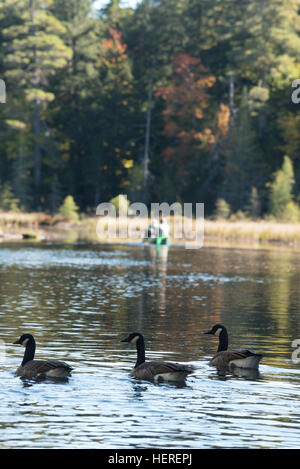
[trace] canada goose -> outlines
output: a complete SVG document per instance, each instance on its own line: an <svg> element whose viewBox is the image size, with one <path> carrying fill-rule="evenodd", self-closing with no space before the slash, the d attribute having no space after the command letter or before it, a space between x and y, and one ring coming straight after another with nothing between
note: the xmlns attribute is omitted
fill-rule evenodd
<svg viewBox="0 0 300 469"><path fill-rule="evenodd" d="M30 334L24 334L13 344L19 344L24 346L25 350L23 360L21 364L16 371L17 375L23 377L28 378L41 377L64 378L71 374L70 373L73 368L64 362L56 360L34 360L34 357L36 345L34 337Z"/></svg>
<svg viewBox="0 0 300 469"><path fill-rule="evenodd" d="M234 367L252 369L257 369L260 361L263 355L258 354L253 351L246 349L227 350L228 346L228 335L227 330L222 324L218 324L213 326L211 330L204 332L204 334L211 334L219 337L219 344L218 348L217 353L209 362L210 366L214 366L218 368L218 369L222 369Z"/></svg>
<svg viewBox="0 0 300 469"><path fill-rule="evenodd" d="M132 333L120 342L127 342L136 345L137 353L137 360L134 368L131 372L131 376L138 378L157 382L162 381L184 381L187 375L193 371L194 368L176 363L156 361L145 362L145 347L143 335L139 333Z"/></svg>

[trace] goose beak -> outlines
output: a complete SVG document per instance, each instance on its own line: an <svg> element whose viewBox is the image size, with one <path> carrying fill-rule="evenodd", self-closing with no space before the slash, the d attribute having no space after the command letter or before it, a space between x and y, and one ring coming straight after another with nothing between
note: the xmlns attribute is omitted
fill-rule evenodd
<svg viewBox="0 0 300 469"><path fill-rule="evenodd" d="M20 344L19 339L16 341L12 343L14 344Z"/></svg>
<svg viewBox="0 0 300 469"><path fill-rule="evenodd" d="M210 331L206 331L202 333L206 335L208 334L212 334L212 332Z"/></svg>
<svg viewBox="0 0 300 469"><path fill-rule="evenodd" d="M120 341L121 342L129 342L128 338L126 338Z"/></svg>

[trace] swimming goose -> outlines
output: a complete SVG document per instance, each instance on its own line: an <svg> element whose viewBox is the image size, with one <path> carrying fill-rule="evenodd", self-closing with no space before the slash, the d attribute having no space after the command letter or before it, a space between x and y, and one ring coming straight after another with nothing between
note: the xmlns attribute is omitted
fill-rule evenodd
<svg viewBox="0 0 300 469"><path fill-rule="evenodd" d="M210 366L214 366L218 368L218 369L222 369L234 367L252 369L257 369L261 360L263 355L255 353L255 352L247 349L243 349L227 350L228 346L228 336L227 329L222 324L218 324L213 326L211 330L204 332L204 334L211 334L219 337L219 344L218 348L217 353L209 362Z"/></svg>
<svg viewBox="0 0 300 469"><path fill-rule="evenodd" d="M157 382L162 381L184 381L187 375L193 371L193 368L182 364L167 362L155 361L145 362L145 347L143 335L139 333L132 333L120 342L127 342L136 345L137 353L137 360L134 368L131 372L131 376L138 378Z"/></svg>
<svg viewBox="0 0 300 469"><path fill-rule="evenodd" d="M25 350L23 360L21 364L16 371L17 375L23 377L28 378L41 377L64 378L70 375L72 368L71 366L64 362L56 360L34 360L34 357L36 345L34 337L30 334L24 334L13 344L19 344L25 347Z"/></svg>

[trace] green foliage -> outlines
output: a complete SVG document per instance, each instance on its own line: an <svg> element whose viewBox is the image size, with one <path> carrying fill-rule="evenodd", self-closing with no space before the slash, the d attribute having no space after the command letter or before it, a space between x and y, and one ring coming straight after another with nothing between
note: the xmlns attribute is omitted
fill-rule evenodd
<svg viewBox="0 0 300 469"><path fill-rule="evenodd" d="M293 186L295 182L294 177L294 172L293 165L291 159L285 155L283 163L282 168L275 173L273 177L273 182L269 183L268 185L270 192L270 211L273 216L278 219L283 219L285 215L285 211L287 206L292 200L293 197L292 192Z"/></svg>
<svg viewBox="0 0 300 469"><path fill-rule="evenodd" d="M129 206L130 204L129 200L122 194L119 194L119 195L115 197L109 201L114 207L116 211L117 214L121 213L126 214Z"/></svg>
<svg viewBox="0 0 300 469"><path fill-rule="evenodd" d="M286 205L283 216L283 221L289 222L296 223L300 221L300 209L299 205L294 202L295 201L291 201Z"/></svg>
<svg viewBox="0 0 300 469"><path fill-rule="evenodd" d="M228 219L231 211L230 206L224 199L221 198L217 200L216 205L215 215L216 219Z"/></svg>
<svg viewBox="0 0 300 469"><path fill-rule="evenodd" d="M265 106L265 104L269 98L269 91L267 88L260 86L255 86L250 90L249 95L249 106L251 110L252 115L258 115L259 111Z"/></svg>
<svg viewBox="0 0 300 469"><path fill-rule="evenodd" d="M16 198L15 198L12 191L11 186L8 182L4 182L6 183L0 185L0 209L4 210L5 211L11 211L18 212L19 210L18 206L19 202L20 201Z"/></svg>
<svg viewBox="0 0 300 469"><path fill-rule="evenodd" d="M143 181L142 170L141 165L137 164L128 169L128 177L123 186L124 190L128 196L132 201L135 200L137 201L142 200L142 179Z"/></svg>
<svg viewBox="0 0 300 469"><path fill-rule="evenodd" d="M233 211L241 209L247 209L253 186L261 185L261 179L263 176L262 153L259 144L257 133L254 129L251 121L247 90L245 86L242 91L242 97L238 114L232 135L232 139L227 148L226 156L225 179L222 188L222 194L231 206Z"/></svg>
<svg viewBox="0 0 300 469"><path fill-rule="evenodd" d="M59 214L62 219L67 221L78 222L79 218L78 211L78 207L75 202L73 197L69 194L64 200L62 205L60 206L59 210Z"/></svg>
<svg viewBox="0 0 300 469"><path fill-rule="evenodd" d="M238 210L238 211L230 216L230 221L245 221L247 218L247 214L244 212L240 210Z"/></svg>
<svg viewBox="0 0 300 469"><path fill-rule="evenodd" d="M74 194L81 210L94 210L98 203L112 199L117 194L127 193L130 200L142 200L142 157L149 154L148 201L189 202L204 201L208 215L213 213L217 202L217 215L227 219L232 211L237 218L246 214L252 218L264 216L268 210L279 219L297 220L297 207L293 202L293 191L296 196L300 189L300 130L299 108L291 103L291 77L300 77L300 20L298 0L254 0L250 2L210 0L141 0L136 9L124 7L120 0L109 0L100 15L93 7L94 0L1 0L0 5L0 77L7 82L7 103L0 106L1 137L0 146L0 181L12 183L3 192L2 203L5 207L49 211L56 213L65 194ZM147 109L151 109L149 148L145 144ZM279 170L284 154L291 156L293 173L288 163ZM234 88L230 90L228 76L234 77ZM152 92L151 105L148 101L149 88Z"/></svg>
<svg viewBox="0 0 300 469"><path fill-rule="evenodd" d="M5 54L3 61L5 68L5 77L10 84L12 92L11 107L8 111L11 115L22 113L21 122L30 120L30 130L28 136L33 156L33 175L35 190L35 201L38 208L41 200L40 190L42 165L42 149L45 144L43 128L47 127L43 121L43 110L47 109L47 104L55 99L55 93L47 88L51 76L58 70L66 66L71 57L71 51L66 45L61 37L65 30L64 25L50 12L51 0L21 0L17 2L10 0L2 0L0 7L0 14L3 9L9 19L7 26L2 29ZM18 119L6 119L16 126Z"/></svg>

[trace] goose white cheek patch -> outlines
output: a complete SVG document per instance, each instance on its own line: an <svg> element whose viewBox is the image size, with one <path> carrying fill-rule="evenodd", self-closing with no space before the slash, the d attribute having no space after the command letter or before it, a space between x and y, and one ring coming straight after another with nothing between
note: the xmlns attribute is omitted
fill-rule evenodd
<svg viewBox="0 0 300 469"><path fill-rule="evenodd" d="M219 336L222 331L222 328L218 328L215 333L216 336Z"/></svg>
<svg viewBox="0 0 300 469"><path fill-rule="evenodd" d="M21 345L25 347L26 347L27 344L29 339L28 338L24 340Z"/></svg>
<svg viewBox="0 0 300 469"><path fill-rule="evenodd" d="M134 337L131 341L132 344L136 344L136 343L139 338L139 336L135 336L137 337Z"/></svg>

